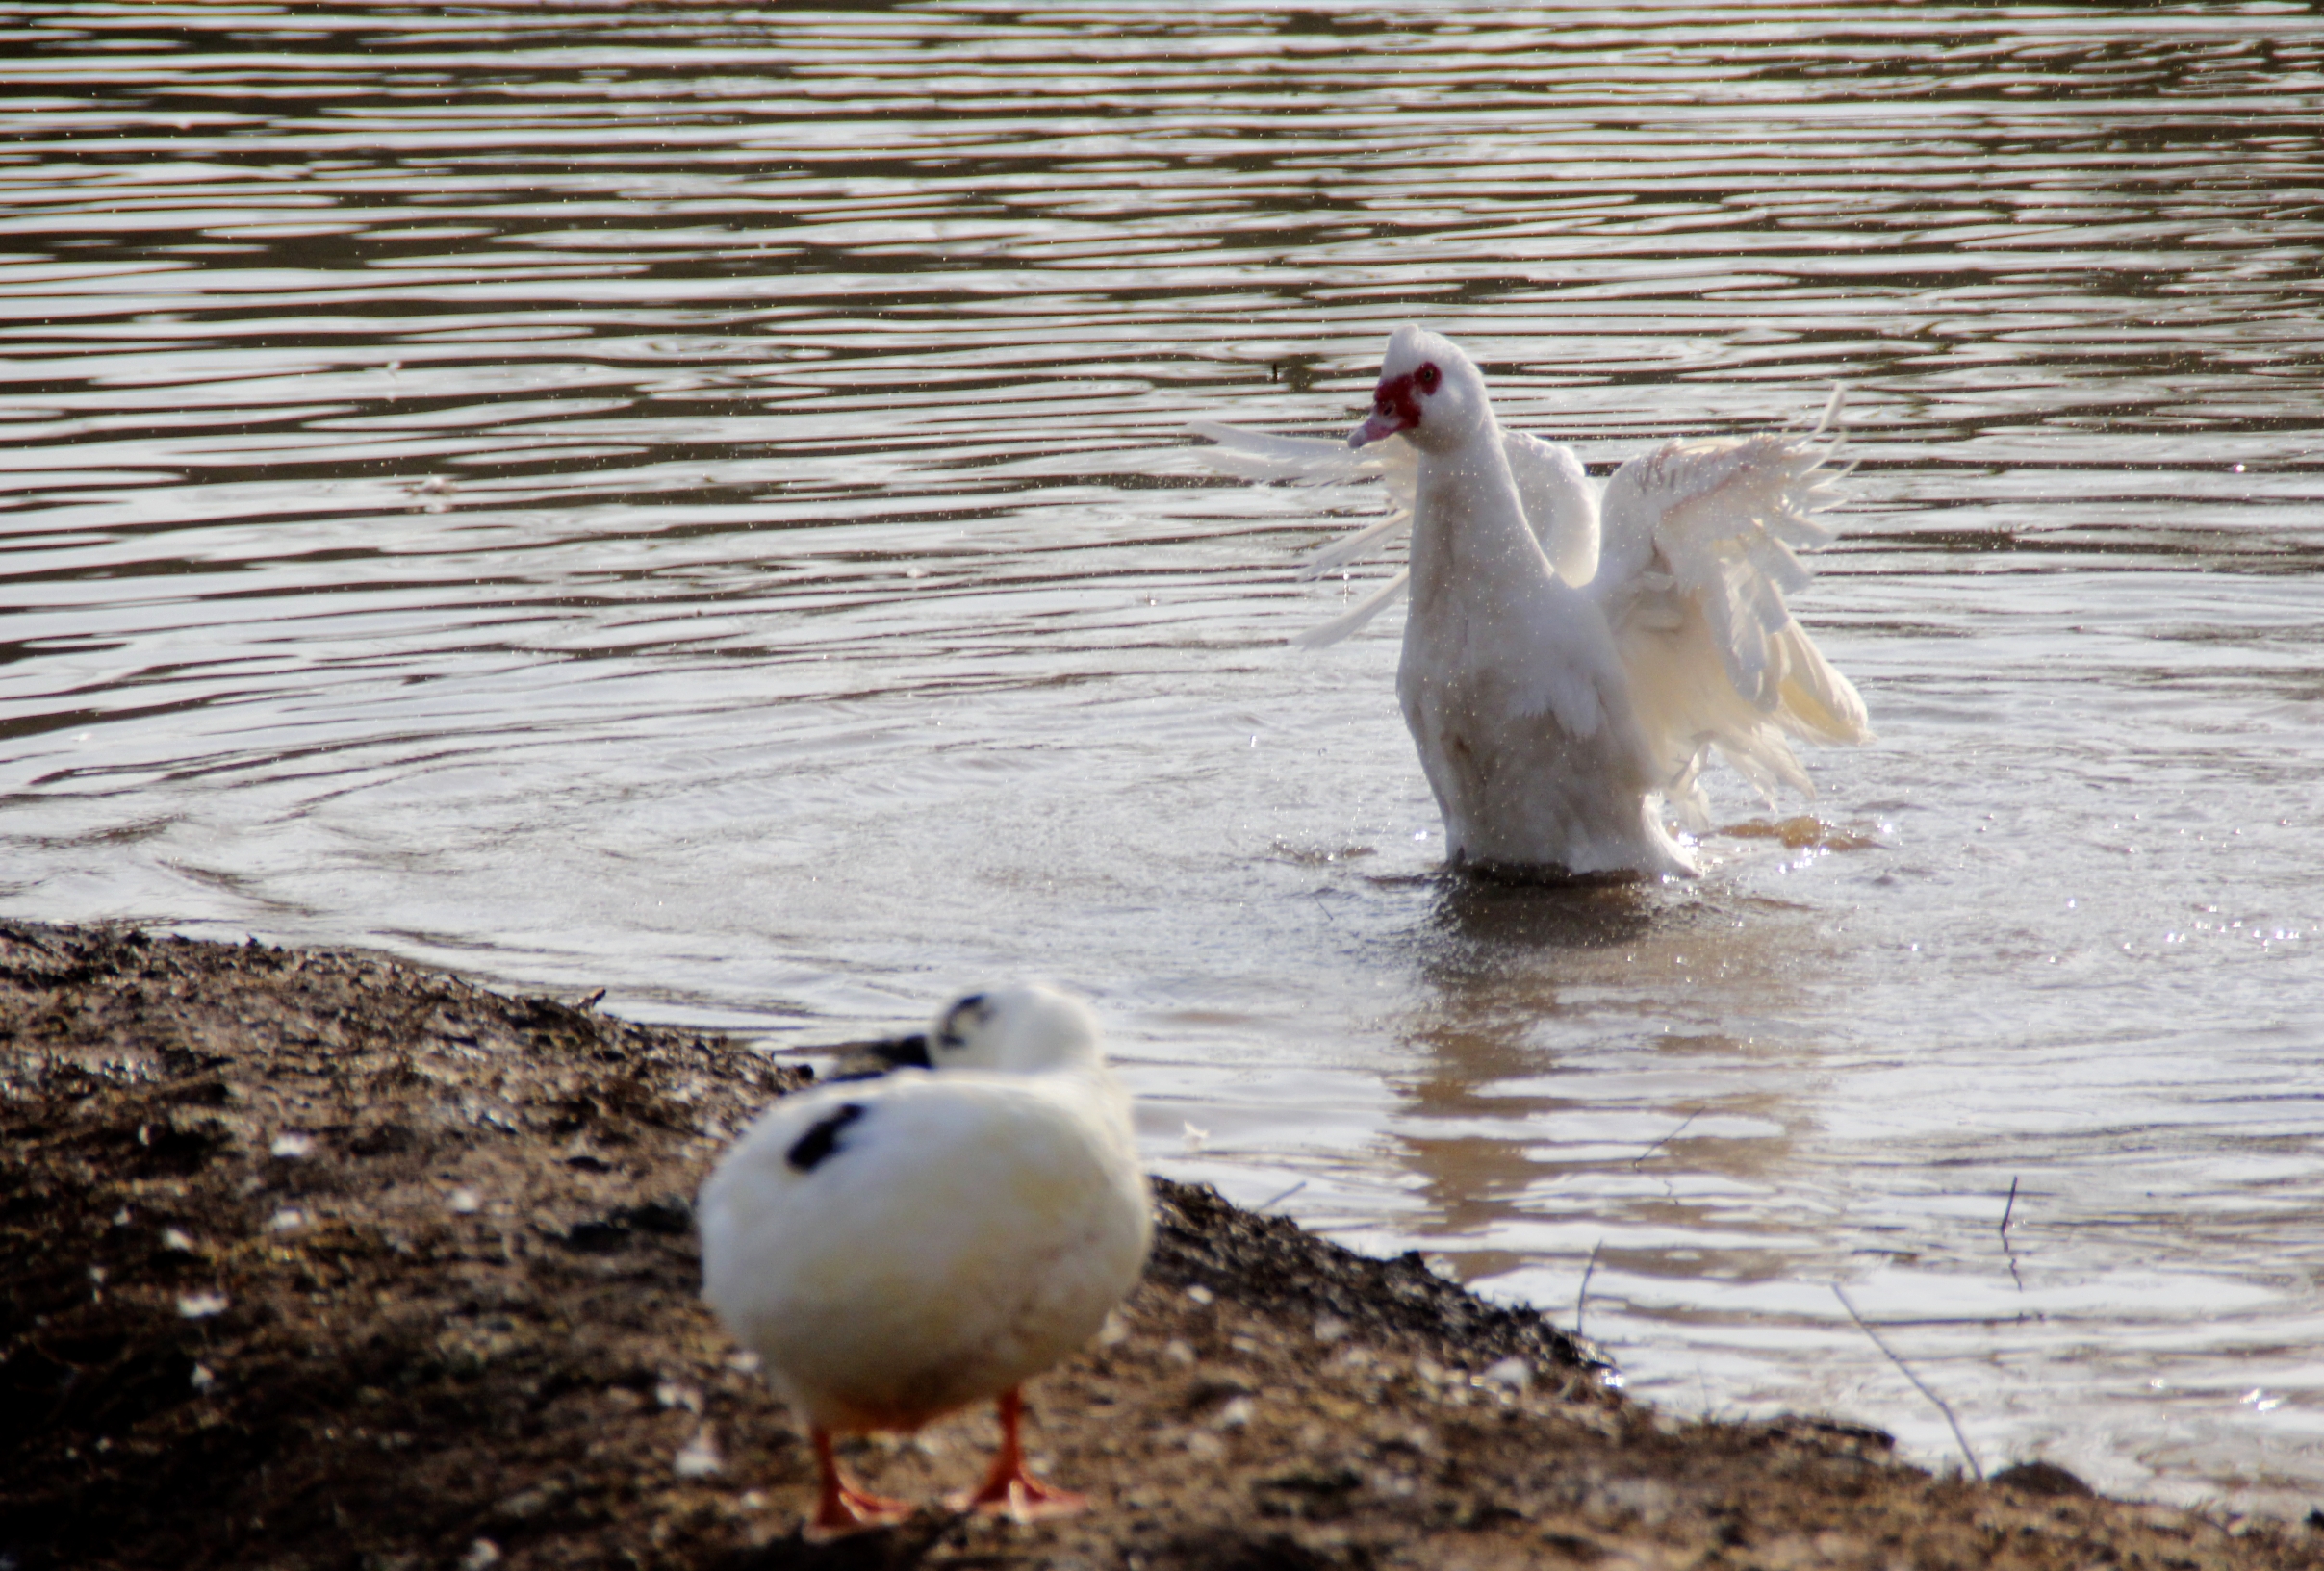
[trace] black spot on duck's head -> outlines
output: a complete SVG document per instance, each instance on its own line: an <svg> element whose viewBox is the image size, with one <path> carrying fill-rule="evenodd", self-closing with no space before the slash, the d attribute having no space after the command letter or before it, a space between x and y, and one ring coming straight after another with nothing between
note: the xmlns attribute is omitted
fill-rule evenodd
<svg viewBox="0 0 2324 1571"><path fill-rule="evenodd" d="M1079 1000L1042 984L1019 984L967 995L946 1008L930 1030L930 1053L936 1071L968 1070L1011 1073L1036 1073L1102 1062L1102 1031L1094 1016Z"/></svg>
<svg viewBox="0 0 2324 1571"><path fill-rule="evenodd" d="M941 1057L957 1054L968 1048L981 1028L990 1022L993 1012L984 993L966 995L949 1007L939 1021L932 1038L933 1052L931 1055L941 1067Z"/></svg>

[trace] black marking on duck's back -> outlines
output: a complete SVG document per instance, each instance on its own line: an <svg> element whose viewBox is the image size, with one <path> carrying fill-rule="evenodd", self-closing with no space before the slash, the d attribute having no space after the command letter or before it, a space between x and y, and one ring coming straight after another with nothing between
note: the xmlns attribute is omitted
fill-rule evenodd
<svg viewBox="0 0 2324 1571"><path fill-rule="evenodd" d="M890 1068L933 1068L929 1050L929 1040L925 1032L912 1034L874 1044L871 1049L874 1054Z"/></svg>
<svg viewBox="0 0 2324 1571"><path fill-rule="evenodd" d="M787 1164L804 1173L810 1172L821 1163L843 1149L838 1142L841 1130L864 1115L867 1110L862 1103L846 1102L814 1123L786 1153Z"/></svg>
<svg viewBox="0 0 2324 1571"><path fill-rule="evenodd" d="M853 1045L856 1055L843 1060L840 1073L824 1076L821 1083L832 1084L881 1078L899 1068L932 1069L928 1036L922 1032L907 1036Z"/></svg>

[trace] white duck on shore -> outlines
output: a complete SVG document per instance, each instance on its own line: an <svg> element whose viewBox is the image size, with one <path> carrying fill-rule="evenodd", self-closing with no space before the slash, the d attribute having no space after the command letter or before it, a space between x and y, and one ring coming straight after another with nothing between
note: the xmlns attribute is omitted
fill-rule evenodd
<svg viewBox="0 0 2324 1571"><path fill-rule="evenodd" d="M880 1045L879 1052L900 1068L879 1078L841 1080L780 1099L737 1140L704 1184L699 1206L706 1299L734 1338L759 1356L767 1381L809 1424L820 1487L809 1530L823 1535L899 1519L910 1507L867 1493L844 1478L831 1450L834 1435L871 1431L907 1432L983 1398L997 1398L1003 1441L983 1484L953 1505L1029 1517L1077 1509L1083 1499L1036 1481L1026 1469L1019 1432L1021 1382L1083 1347L1138 1280L1152 1234L1151 1196L1136 1152L1129 1099L1104 1064L1099 1025L1085 1004L1047 986L1026 985L967 996L944 1010L928 1034Z"/></svg>
<svg viewBox="0 0 2324 1571"><path fill-rule="evenodd" d="M1662 822L1666 803L1696 828L1709 822L1698 775L1715 749L1766 797L1777 783L1813 794L1790 741L1859 742L1870 736L1862 698L1792 617L1784 596L1808 580L1794 548L1827 544L1833 535L1812 516L1832 499L1824 436L1837 413L1838 393L1812 432L1670 442L1622 467L1599 495L1570 450L1500 428L1480 372L1449 339L1410 324L1392 336L1369 415L1346 445L1201 425L1221 467L1261 477L1348 478L1357 465L1347 449L1381 445L1380 465L1402 508L1382 522L1316 553L1310 570L1327 571L1405 526L1413 532L1408 570L1354 610L1295 641L1317 646L1348 635L1402 592L1412 595L1397 679L1399 701L1443 817L1452 865L1514 875L1692 874L1696 863Z"/></svg>

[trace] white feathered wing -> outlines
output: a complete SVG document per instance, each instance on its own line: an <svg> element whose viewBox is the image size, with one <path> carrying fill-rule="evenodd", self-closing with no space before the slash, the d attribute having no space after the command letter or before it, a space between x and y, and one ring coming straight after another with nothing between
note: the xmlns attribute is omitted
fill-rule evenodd
<svg viewBox="0 0 2324 1571"><path fill-rule="evenodd" d="M1813 797L1813 785L1790 746L1791 738L1854 744L1870 737L1865 707L1854 686L1826 660L1789 611L1786 597L1811 577L1795 550L1829 545L1835 534L1814 516L1835 499L1824 435L1838 413L1838 393L1811 432L1671 442L1624 465L1609 481L1603 499L1604 554L1589 591L1606 616L1669 804L1694 828L1710 821L1698 777L1714 747L1769 801L1777 783Z"/></svg>

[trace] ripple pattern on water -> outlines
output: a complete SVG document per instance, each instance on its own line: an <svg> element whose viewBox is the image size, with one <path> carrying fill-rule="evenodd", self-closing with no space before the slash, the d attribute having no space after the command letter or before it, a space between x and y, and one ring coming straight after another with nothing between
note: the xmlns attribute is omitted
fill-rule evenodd
<svg viewBox="0 0 2324 1571"><path fill-rule="evenodd" d="M1659 5L1609 8L934 5L868 9L0 5L0 909L384 947L523 985L611 986L615 1004L817 1043L916 1016L952 984L1040 969L1088 986L1121 1026L1155 1160L1380 1248L1424 1247L1489 1287L1583 1310L1643 1388L1683 1407L1834 1406L1898 1429L1928 1457L1952 1439L1839 1309L1836 1280L1952 1398L1988 1461L2041 1452L2114 1487L2303 1511L2324 1482L2319 1310L2314 824L2324 817L2316 577L2324 543L2324 27L2310 9ZM1700 886L1553 899L1438 881L1432 809L1390 698L1394 620L1317 656L1282 646L1390 569L1301 584L1294 556L1372 498L1225 483L1188 453L1188 419L1337 432L1365 401L1385 332L1416 315L1454 331L1487 367L1509 423L1570 440L1600 472L1665 434L1756 430L1808 416L1846 382L1857 500L1800 609L1872 701L1879 744L1816 759L1819 824L1796 834L1737 793Z"/></svg>

